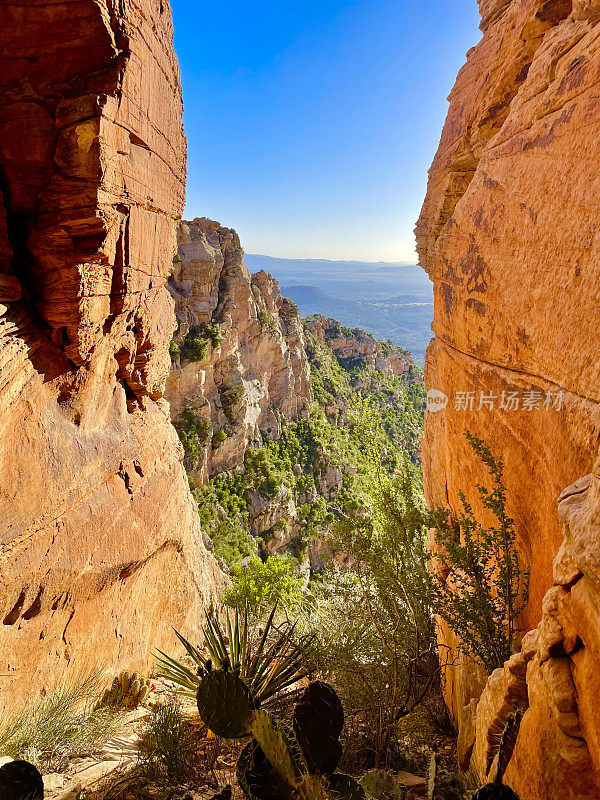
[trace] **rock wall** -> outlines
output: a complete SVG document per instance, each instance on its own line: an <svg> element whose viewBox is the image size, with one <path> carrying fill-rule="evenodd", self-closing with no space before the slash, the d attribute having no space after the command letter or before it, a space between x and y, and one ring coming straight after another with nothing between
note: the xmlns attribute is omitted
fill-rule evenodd
<svg viewBox="0 0 600 800"><path fill-rule="evenodd" d="M152 647L172 644L171 625L192 629L222 577L205 549L181 461L183 455L162 396L170 365L167 350L174 326L173 303L165 287L175 245L175 230L184 202L185 156L179 74L172 46L171 15L167 0L20 0L0 7L0 532L0 705L16 704L43 691L67 670L98 664L142 669L150 664Z"/></svg>
<svg viewBox="0 0 600 800"><path fill-rule="evenodd" d="M205 446L196 464L186 464L199 484L216 472L234 469L242 465L245 451L250 443L260 443L262 435L272 440L280 437L282 421L296 419L307 414L311 397L309 368L304 347L302 327L296 306L288 300L282 300L277 281L264 270L252 276L243 263L243 252L236 232L206 218L180 224L178 239L178 251L169 288L174 299L178 327L174 341L172 370L168 380L167 395L175 424L187 408L205 424Z"/></svg>
<svg viewBox="0 0 600 800"><path fill-rule="evenodd" d="M600 3L588 0L480 0L483 38L469 53L449 98L450 108L430 174L427 196L416 228L420 260L435 284L434 337L426 356L427 387L441 390L450 398L446 409L427 415L423 459L428 501L458 509L460 488L478 509L475 484L488 478L463 435L465 428L479 434L504 461L509 513L515 518L520 556L530 569L530 601L521 626L526 635L514 671L509 663L488 680L467 661L449 674L447 697L460 726L463 764L473 763L483 775L488 768L489 745L515 699L525 713L507 779L525 800L599 797L600 723L597 707L599 665L600 579L598 572L598 465L591 478L565 490L560 506L564 530L555 503L563 488L591 472L599 452L600 348L597 332L600 273L599 137Z"/></svg>

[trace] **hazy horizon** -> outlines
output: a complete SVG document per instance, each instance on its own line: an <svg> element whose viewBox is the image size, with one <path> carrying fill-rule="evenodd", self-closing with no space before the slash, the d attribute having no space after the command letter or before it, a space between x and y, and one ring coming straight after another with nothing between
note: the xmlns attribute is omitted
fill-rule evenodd
<svg viewBox="0 0 600 800"><path fill-rule="evenodd" d="M296 257L291 255L283 256L275 256L271 254L259 253L251 253L244 250L244 257L270 259L278 261L309 262L321 262L347 264L399 267L412 266L419 266L418 259L411 261L386 261L376 260L376 261L341 258L328 258L316 256L310 257Z"/></svg>

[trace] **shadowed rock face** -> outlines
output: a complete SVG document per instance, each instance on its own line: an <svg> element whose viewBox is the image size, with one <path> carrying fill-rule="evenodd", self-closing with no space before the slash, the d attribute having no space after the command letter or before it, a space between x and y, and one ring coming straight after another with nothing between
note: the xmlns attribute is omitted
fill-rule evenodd
<svg viewBox="0 0 600 800"><path fill-rule="evenodd" d="M466 662L449 677L448 700L463 729L469 729L478 769L487 769L487 744L507 709L507 698L518 698L526 711L508 776L523 800L597 797L600 766L597 675L600 665L597 637L600 579L588 555L598 537L591 521L598 508L594 497L585 494L595 511L577 517L578 552L565 566L563 541L572 538L573 524L563 530L555 504L563 488L591 471L598 454L600 383L600 346L597 333L599 271L600 109L598 99L600 4L586 0L486 0L481 3L483 39L469 53L450 96L450 109L430 174L427 196L417 226L420 260L435 284L434 338L426 356L426 382L451 397L447 409L427 417L423 458L427 499L457 509L460 488L479 510L474 483L489 479L462 434L466 428L483 437L496 455L504 457L509 513L515 518L520 555L531 571L529 605L521 623L523 632L541 625L524 639L523 658L514 668L526 682L525 699L508 666L485 685L485 677ZM455 409L456 392L474 392L474 411ZM500 409L502 392L519 392L520 409ZM524 392L538 391L539 407L523 408ZM560 408L543 408L547 391L554 397L562 391ZM479 412L480 393L497 398L493 412L486 403ZM562 620L548 649L548 631L557 615ZM463 756L468 764L470 750L463 740Z"/></svg>
<svg viewBox="0 0 600 800"><path fill-rule="evenodd" d="M98 662L140 668L149 663L151 647L171 642L170 625L193 627L220 579L215 563L205 550L181 462L181 450L162 396L170 365L167 350L174 325L173 304L165 286L176 244L175 230L184 202L185 156L179 76L173 49L170 9L166 0L24 0L0 6L0 617L0 706L37 693L69 668Z"/></svg>

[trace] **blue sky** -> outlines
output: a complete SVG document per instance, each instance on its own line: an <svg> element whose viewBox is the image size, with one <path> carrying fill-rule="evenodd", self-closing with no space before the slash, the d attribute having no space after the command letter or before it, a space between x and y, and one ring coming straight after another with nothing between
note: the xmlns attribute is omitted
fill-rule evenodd
<svg viewBox="0 0 600 800"><path fill-rule="evenodd" d="M188 184L185 217L208 216L238 230L246 251L283 257L415 262L413 228L425 193L427 170L436 148L447 107L446 98L468 48L479 40L476 0L359 0L350 3L339 0L262 0L258 3L227 0L209 4L191 0L172 0L175 28L175 44L181 68L188 144Z"/></svg>

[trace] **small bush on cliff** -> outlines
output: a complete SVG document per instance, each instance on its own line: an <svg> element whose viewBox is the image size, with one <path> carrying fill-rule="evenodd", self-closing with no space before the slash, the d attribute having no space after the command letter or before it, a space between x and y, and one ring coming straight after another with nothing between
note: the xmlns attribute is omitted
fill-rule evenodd
<svg viewBox="0 0 600 800"><path fill-rule="evenodd" d="M218 324L208 323L196 327L203 337L208 338L215 349L219 347L223 338L220 326Z"/></svg>
<svg viewBox="0 0 600 800"><path fill-rule="evenodd" d="M224 442L225 442L228 437L227 433L224 429L220 429L213 434L212 440L212 444L213 448L217 447Z"/></svg>
<svg viewBox="0 0 600 800"><path fill-rule="evenodd" d="M173 340L169 343L169 354L173 362L179 359L181 354L181 350L178 344Z"/></svg>
<svg viewBox="0 0 600 800"><path fill-rule="evenodd" d="M434 590L433 601L435 610L460 638L465 649L490 672L503 664L513 652L517 618L526 605L528 594L528 572L521 568L515 541L514 520L508 516L506 509L506 488L503 481L503 461L493 456L488 446L476 435L466 432L466 436L475 453L487 467L493 481L493 488L489 490L478 484L477 488L482 505L497 521L487 528L478 518L462 492L458 493L463 507L457 518L451 517L445 509L437 509L430 517L429 524L436 529L437 548L434 556L435 568L432 572Z"/></svg>
<svg viewBox="0 0 600 800"><path fill-rule="evenodd" d="M224 414L229 421L233 422L245 395L245 391L244 386L242 384L231 387L221 393L221 400Z"/></svg>
<svg viewBox="0 0 600 800"><path fill-rule="evenodd" d="M266 310L262 309L258 314L258 318L262 328L273 338L276 338L279 331L279 322L277 316L269 314Z"/></svg>
<svg viewBox="0 0 600 800"><path fill-rule="evenodd" d="M208 348L209 342L207 338L188 335L185 340L181 352L183 357L190 361L199 362L204 360L208 353Z"/></svg>
<svg viewBox="0 0 600 800"><path fill-rule="evenodd" d="M208 421L197 416L196 410L188 406L184 410L174 424L176 430L184 448L187 469L196 470L201 466L204 449L206 447L210 425Z"/></svg>
<svg viewBox="0 0 600 800"><path fill-rule="evenodd" d="M181 355L189 361L202 361L207 357L209 344L215 349L219 347L222 341L222 334L219 325L210 323L193 326L188 333L180 349Z"/></svg>

